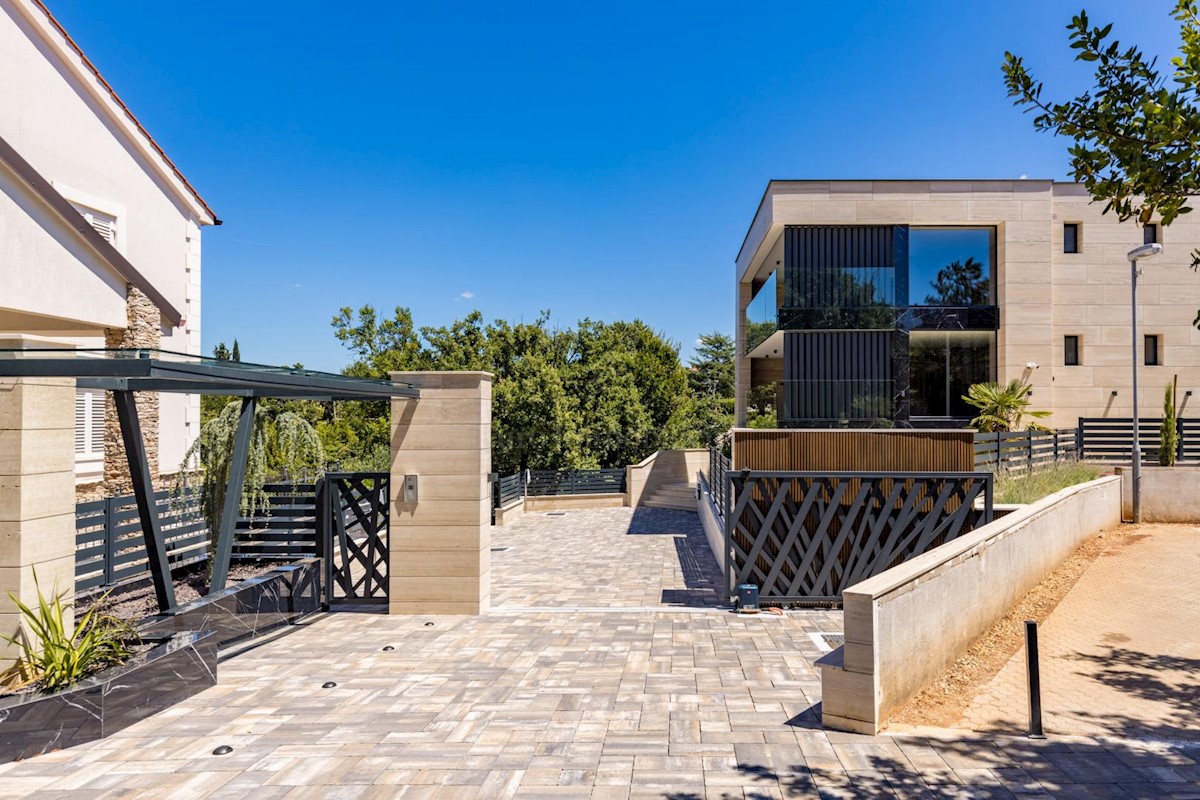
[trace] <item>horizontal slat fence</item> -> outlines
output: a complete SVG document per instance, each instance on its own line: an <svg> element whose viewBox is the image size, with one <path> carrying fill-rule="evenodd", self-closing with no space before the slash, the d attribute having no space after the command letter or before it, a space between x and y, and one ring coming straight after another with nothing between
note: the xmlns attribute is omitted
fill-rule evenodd
<svg viewBox="0 0 1200 800"><path fill-rule="evenodd" d="M1131 456L1133 433L1132 418L1079 418L1078 443L1081 459L1095 461L1129 461ZM1178 418L1177 423L1179 441L1176 457L1178 462L1195 462L1200 460L1200 418ZM1138 433L1144 461L1157 462L1159 455L1161 418L1139 418Z"/></svg>
<svg viewBox="0 0 1200 800"><path fill-rule="evenodd" d="M1052 431L1024 431L980 432L974 433L975 468L995 471L1020 472L1034 470L1062 460L1077 458L1076 433L1075 429L1060 429Z"/></svg>
<svg viewBox="0 0 1200 800"><path fill-rule="evenodd" d="M149 570L135 496L123 495L77 504L76 521L76 592L82 592L132 578ZM207 547L207 527L200 510L198 491L186 492L173 503L169 491L162 490L155 493L155 501L166 543L168 561L173 568L205 560Z"/></svg>
<svg viewBox="0 0 1200 800"><path fill-rule="evenodd" d="M494 507L501 508L525 495L525 472L518 472L511 475L505 476L493 475Z"/></svg>
<svg viewBox="0 0 1200 800"><path fill-rule="evenodd" d="M526 493L531 496L545 496L595 494L620 494L626 492L626 473L624 467L610 469L578 470L527 470L527 479Z"/></svg>
<svg viewBox="0 0 1200 800"><path fill-rule="evenodd" d="M266 495L266 507L257 510L253 516L240 518L237 523L233 551L233 559L287 559L314 556L316 552L316 487L313 483L294 484L265 484L263 490Z"/></svg>
<svg viewBox="0 0 1200 800"><path fill-rule="evenodd" d="M135 497L130 493L76 504L76 592L80 594L134 578L149 570ZM232 556L236 559L289 559L316 556L315 488L313 484L269 484L264 486L268 506L251 517L238 519ZM156 507L166 542L168 560L172 569L204 561L207 557L209 533L202 511L198 489L189 489L173 500L168 489L155 492Z"/></svg>
<svg viewBox="0 0 1200 800"><path fill-rule="evenodd" d="M738 430L733 433L732 464L735 469L829 471L944 471L965 472L974 469L973 431L967 429L955 430L802 429L776 430Z"/></svg>

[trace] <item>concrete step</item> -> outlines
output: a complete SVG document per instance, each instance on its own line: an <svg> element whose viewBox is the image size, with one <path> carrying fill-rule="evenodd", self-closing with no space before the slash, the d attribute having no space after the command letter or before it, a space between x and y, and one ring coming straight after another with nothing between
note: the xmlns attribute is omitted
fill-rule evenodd
<svg viewBox="0 0 1200 800"><path fill-rule="evenodd" d="M697 508L695 499L691 498L687 500L669 499L652 496L653 497L643 499L640 505L643 507L680 510L696 512Z"/></svg>

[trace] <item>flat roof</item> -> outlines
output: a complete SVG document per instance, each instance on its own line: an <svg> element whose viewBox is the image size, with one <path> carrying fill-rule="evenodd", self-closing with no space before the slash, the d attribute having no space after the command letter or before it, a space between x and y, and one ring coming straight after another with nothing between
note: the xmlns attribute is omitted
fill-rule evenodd
<svg viewBox="0 0 1200 800"><path fill-rule="evenodd" d="M418 398L421 394L416 386L305 369L238 362L154 349L49 348L45 349L0 349L0 377L74 378L79 388L118 391L141 391L318 400L380 400L396 397Z"/></svg>

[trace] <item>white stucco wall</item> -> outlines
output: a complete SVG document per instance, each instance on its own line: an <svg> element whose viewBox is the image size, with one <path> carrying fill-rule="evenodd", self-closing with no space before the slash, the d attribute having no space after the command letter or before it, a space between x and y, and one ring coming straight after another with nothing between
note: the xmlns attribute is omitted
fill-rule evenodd
<svg viewBox="0 0 1200 800"><path fill-rule="evenodd" d="M162 349L200 354L200 229L215 220L42 11L29 0L0 0L0 136L67 200L116 216L116 248L185 319L177 328L164 318ZM126 280L8 169L0 165L0 331L49 333L70 336L84 346L103 346L103 329L126 327ZM159 449L161 470L172 472L199 431L199 398L194 396L161 395Z"/></svg>

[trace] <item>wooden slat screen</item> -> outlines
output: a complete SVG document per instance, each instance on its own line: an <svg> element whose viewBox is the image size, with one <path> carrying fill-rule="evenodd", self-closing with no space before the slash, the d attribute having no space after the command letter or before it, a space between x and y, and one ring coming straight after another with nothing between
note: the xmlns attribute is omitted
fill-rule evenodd
<svg viewBox="0 0 1200 800"><path fill-rule="evenodd" d="M897 471L916 472L969 472L975 469L974 431L968 429L952 430L803 429L799 430L736 430L733 435L733 470L749 469L767 471L852 471L875 472Z"/></svg>

